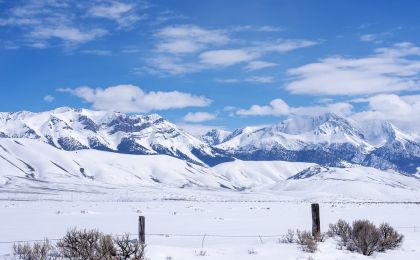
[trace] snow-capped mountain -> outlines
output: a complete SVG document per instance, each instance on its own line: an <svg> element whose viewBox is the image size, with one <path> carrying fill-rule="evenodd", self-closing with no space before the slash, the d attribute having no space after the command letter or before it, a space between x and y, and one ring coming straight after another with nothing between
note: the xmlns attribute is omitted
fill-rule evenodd
<svg viewBox="0 0 420 260"><path fill-rule="evenodd" d="M59 108L54 110L40 113L26 112L0 113L0 138L21 138L36 139L59 149L70 151L90 149L117 153L141 155L168 155L201 166L212 166L237 159L249 161L283 161L313 163L329 167L346 167L346 165L359 165L372 167L383 170L391 169L402 173L415 174L420 172L420 143L412 136L402 131L390 123L382 121L354 122L331 113L312 117L306 116L292 117L275 125L260 127L246 127L230 132L219 130L213 130L198 139L157 115L128 115L123 113L107 111L95 111L84 109Z"/></svg>
<svg viewBox="0 0 420 260"><path fill-rule="evenodd" d="M213 146L225 142L226 138L231 134L231 132L223 130L217 129L212 129L212 130L208 132L201 136L201 140L202 140L208 144Z"/></svg>
<svg viewBox="0 0 420 260"><path fill-rule="evenodd" d="M329 166L342 166L346 163L357 164L383 169L392 169L411 174L416 173L420 165L419 143L414 138L387 122L378 122L362 125L331 113L327 113L322 115L313 117L292 117L276 125L264 127L246 127L235 131L230 135L226 137L224 142L216 146L234 157L244 160L277 160L303 162L311 162Z"/></svg>
<svg viewBox="0 0 420 260"><path fill-rule="evenodd" d="M194 137L156 114L148 115L129 115L117 112L101 111L95 111L84 109L59 108L51 111L36 113L28 112L0 113L0 136L12 138L24 138L37 139L47 143L57 148L69 151L87 149L92 149L130 154L145 155L165 154L198 164L210 165L231 159L223 156L223 152Z"/></svg>

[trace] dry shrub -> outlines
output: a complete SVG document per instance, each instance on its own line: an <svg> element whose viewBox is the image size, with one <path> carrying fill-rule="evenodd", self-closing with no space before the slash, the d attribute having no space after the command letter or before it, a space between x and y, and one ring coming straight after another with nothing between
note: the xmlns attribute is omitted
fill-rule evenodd
<svg viewBox="0 0 420 260"><path fill-rule="evenodd" d="M374 252L378 250L380 243L381 235L379 231L374 224L367 220L357 220L353 222L350 244L349 242L346 248L352 251L357 251L363 254L369 256Z"/></svg>
<svg viewBox="0 0 420 260"><path fill-rule="evenodd" d="M25 260L46 260L50 258L48 258L49 252L54 248L50 244L48 240L47 239L42 242L37 242L31 245L32 244L26 243L22 243L14 244L13 249L13 253L18 259Z"/></svg>
<svg viewBox="0 0 420 260"><path fill-rule="evenodd" d="M398 232L394 230L394 228L387 223L384 223L379 226L379 230L381 237L380 245L379 247L379 251L383 252L389 249L394 249L398 247L402 244L403 239L403 235L399 234Z"/></svg>
<svg viewBox="0 0 420 260"><path fill-rule="evenodd" d="M296 242L302 246L302 250L306 252L310 252L312 253L316 251L317 249L317 242L310 232L297 230L296 235L297 233L297 237Z"/></svg>
<svg viewBox="0 0 420 260"><path fill-rule="evenodd" d="M293 230L289 229L288 230L288 231L284 236L279 242L282 243L294 243L295 241L295 232Z"/></svg>
<svg viewBox="0 0 420 260"><path fill-rule="evenodd" d="M139 260L144 259L145 246L144 244L140 244L133 240L131 240L129 234L125 234L120 238L116 238L115 243L116 243L118 255L123 259L132 259Z"/></svg>
<svg viewBox="0 0 420 260"><path fill-rule="evenodd" d="M364 255L370 256L376 251L384 252L389 249L394 249L401 245L403 238L403 236L397 232L388 224L381 224L378 229L374 224L367 220L355 220L351 227L345 220L340 220L335 224L331 224L328 234L331 236L338 236L340 239L340 245L351 251L356 251Z"/></svg>
<svg viewBox="0 0 420 260"><path fill-rule="evenodd" d="M326 233L331 237L337 236L342 240L340 241L342 246L347 244L351 236L351 232L352 230L351 226L345 221L341 219L340 218L336 224L330 224L329 227L329 231Z"/></svg>
<svg viewBox="0 0 420 260"><path fill-rule="evenodd" d="M99 260L122 259L129 259L140 260L144 259L145 245L139 245L136 241L130 240L128 233L120 238L113 239L110 235L106 235L96 230L79 230L73 229L68 231L64 238L57 243L57 246L62 256L73 259Z"/></svg>

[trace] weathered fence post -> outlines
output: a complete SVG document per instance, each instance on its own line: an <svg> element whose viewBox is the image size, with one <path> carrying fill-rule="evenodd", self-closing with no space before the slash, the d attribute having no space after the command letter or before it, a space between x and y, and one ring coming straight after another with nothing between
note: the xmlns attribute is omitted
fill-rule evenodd
<svg viewBox="0 0 420 260"><path fill-rule="evenodd" d="M138 229L139 243L141 244L145 244L145 217L143 216L139 216L139 227L138 225L139 231Z"/></svg>
<svg viewBox="0 0 420 260"><path fill-rule="evenodd" d="M319 204L317 203L313 203L312 205L311 203L312 219L312 236L315 237L319 237L320 235L320 219Z"/></svg>

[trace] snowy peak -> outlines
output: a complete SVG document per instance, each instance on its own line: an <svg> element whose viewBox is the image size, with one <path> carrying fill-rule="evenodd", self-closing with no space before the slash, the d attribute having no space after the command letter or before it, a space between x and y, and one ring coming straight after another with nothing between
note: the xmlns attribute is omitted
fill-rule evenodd
<svg viewBox="0 0 420 260"><path fill-rule="evenodd" d="M276 125L257 128L244 128L234 131L231 135L227 137L225 142L219 146L228 149L235 149L240 146L242 150L249 148L268 148L279 147L292 150L299 150L309 146L320 144L327 144L325 145L348 143L355 146L368 146L361 131L345 119L332 113L328 113L323 115L314 117L292 117Z"/></svg>
<svg viewBox="0 0 420 260"><path fill-rule="evenodd" d="M108 111L94 111L86 109L73 109L65 107L46 112L36 113L26 112L0 113L0 132L3 137L38 139L60 149L67 150L93 149L131 154L166 154L195 163L205 165L208 158L213 161L222 156L215 149L202 141L183 131L157 114L145 115L130 115L118 112Z"/></svg>
<svg viewBox="0 0 420 260"><path fill-rule="evenodd" d="M212 129L212 130L208 132L201 136L201 140L202 140L208 144L211 145L217 145L225 141L227 137L231 134L231 132L223 130L217 129Z"/></svg>
<svg viewBox="0 0 420 260"><path fill-rule="evenodd" d="M231 133L223 130L212 130L198 139L156 114L146 115L136 115L110 111L96 111L85 109L74 109L63 107L51 111L36 113L26 111L9 113L0 113L0 138L20 138L35 139L59 149L69 151L89 149L139 155L169 155L201 166L212 166L236 159L251 161L281 161L314 163L329 167L343 167L347 164L363 165L380 169L390 169L406 173L416 173L420 167L420 143L413 137L405 133L390 123L382 121L355 122L331 113L310 117L294 116L278 124L269 126L244 127Z"/></svg>

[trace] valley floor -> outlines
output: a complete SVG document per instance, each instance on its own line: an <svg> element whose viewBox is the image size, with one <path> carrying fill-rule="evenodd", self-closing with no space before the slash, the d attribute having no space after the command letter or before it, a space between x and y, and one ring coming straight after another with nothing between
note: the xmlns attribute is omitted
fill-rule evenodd
<svg viewBox="0 0 420 260"><path fill-rule="evenodd" d="M377 253L370 257L338 249L336 241L331 239L319 244L318 251L312 254L301 251L298 245L277 243L279 239L290 229L311 230L310 201L279 201L274 195L205 191L154 190L150 189L136 196L130 191L111 194L82 194L78 192L61 193L54 196L48 196L40 194L22 194L0 193L0 258L9 259L13 243L5 243L12 241L60 238L70 228L96 228L103 232L118 235L129 233L136 239L138 215L146 215L146 228L147 258L153 260L168 260L213 259L217 260L250 259L276 260L281 259L393 259L420 259L420 204L411 203L320 202L322 231L327 231L329 223L334 223L341 218L351 222L356 219L368 219L377 224L387 221L406 237L401 248L383 253Z"/></svg>

